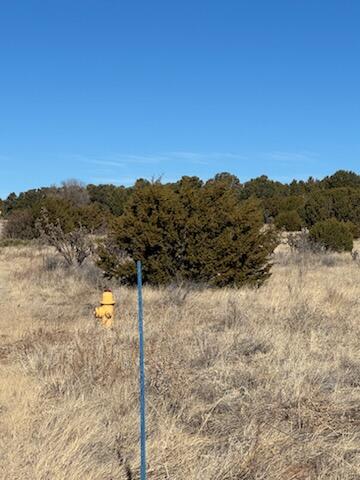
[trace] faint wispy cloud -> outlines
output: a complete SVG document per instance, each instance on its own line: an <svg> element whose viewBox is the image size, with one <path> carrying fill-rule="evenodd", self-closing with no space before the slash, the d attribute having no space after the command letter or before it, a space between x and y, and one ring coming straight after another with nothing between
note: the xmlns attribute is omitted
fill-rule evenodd
<svg viewBox="0 0 360 480"><path fill-rule="evenodd" d="M70 154L66 157L82 163L103 166L108 166L121 168L125 168L134 165L155 165L164 164L177 161L195 165L209 165L219 163L225 160L244 160L248 159L244 155L226 152L203 152L181 151L172 151L168 152L147 154L116 154L106 155L99 157L75 154Z"/></svg>
<svg viewBox="0 0 360 480"><path fill-rule="evenodd" d="M64 158L78 164L88 165L85 174L92 183L112 183L118 185L132 185L138 177L149 178L162 176L164 180L171 181L169 177L173 178L176 170L180 176L186 172L190 174L201 171L201 176L206 179L217 171L230 171L239 175L244 180L258 174L266 173L281 180L286 181L296 176L296 172L303 177L302 173L313 168L314 164L318 165L322 162L318 153L307 150L290 151L286 150L253 151L246 154L240 153L215 151L209 152L203 151L176 150L160 152L139 154L131 153L118 153L114 152L101 155L91 154L69 154ZM248 174L251 169L253 174Z"/></svg>
<svg viewBox="0 0 360 480"><path fill-rule="evenodd" d="M319 154L309 151L292 152L286 151L274 151L263 154L264 158L269 160L273 160L278 162L287 163L312 162L319 159Z"/></svg>
<svg viewBox="0 0 360 480"><path fill-rule="evenodd" d="M110 160L94 159L83 159L82 162L93 165L107 166L114 167L125 167L128 165L127 164L123 162L119 162Z"/></svg>
<svg viewBox="0 0 360 480"><path fill-rule="evenodd" d="M247 160L247 157L243 155L238 153L224 152L200 152L178 151L170 152L167 155L173 159L181 160L186 161L193 164L208 165L226 160Z"/></svg>

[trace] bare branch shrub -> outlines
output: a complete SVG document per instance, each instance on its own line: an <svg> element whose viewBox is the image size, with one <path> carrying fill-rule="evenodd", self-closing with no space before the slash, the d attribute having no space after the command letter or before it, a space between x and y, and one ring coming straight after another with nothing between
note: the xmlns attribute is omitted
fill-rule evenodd
<svg viewBox="0 0 360 480"><path fill-rule="evenodd" d="M357 250L353 250L352 254L351 252L352 259L355 263L357 265L360 267L360 252Z"/></svg>
<svg viewBox="0 0 360 480"><path fill-rule="evenodd" d="M196 284L189 282L180 281L179 283L174 282L169 285L166 289L167 294L166 299L167 297L167 304L171 304L178 307L184 305L187 298L192 291L198 290Z"/></svg>
<svg viewBox="0 0 360 480"><path fill-rule="evenodd" d="M65 233L59 221L55 224L50 222L47 210L44 207L41 211L40 216L36 222L36 227L40 235L40 238L47 244L53 246L56 250L64 259L67 265L80 267L88 256L89 257L93 252L93 244L86 229L81 224L73 231Z"/></svg>
<svg viewBox="0 0 360 480"><path fill-rule="evenodd" d="M79 206L86 205L90 203L90 199L85 184L75 179L70 179L62 182L60 192L60 196L70 201L75 205Z"/></svg>
<svg viewBox="0 0 360 480"><path fill-rule="evenodd" d="M287 241L288 245L290 246L291 250L296 251L303 254L310 253L321 253L325 251L325 248L321 244L313 242L310 237L309 232L305 229L301 229L303 231L289 234Z"/></svg>

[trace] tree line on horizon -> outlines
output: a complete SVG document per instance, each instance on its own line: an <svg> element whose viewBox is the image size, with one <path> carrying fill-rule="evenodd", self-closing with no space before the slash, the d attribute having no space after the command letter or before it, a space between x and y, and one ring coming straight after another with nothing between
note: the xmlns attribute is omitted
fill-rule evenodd
<svg viewBox="0 0 360 480"><path fill-rule="evenodd" d="M178 182L170 183L138 179L132 187L86 184L74 180L66 181L62 185L29 190L18 195L11 193L0 205L3 218L7 220L4 233L7 238L31 240L39 236L39 219L45 210L47 221L58 226L65 234L81 228L109 239L99 248L99 265L108 276L115 276L130 284L136 276L132 263L121 259L120 251L130 258L145 259L144 278L151 283L166 283L177 276L181 279L200 281L217 286L249 284L261 284L269 274L269 256L276 245L274 232L279 230L298 231L305 227L319 233L326 231L330 239L338 221L341 236L351 231L351 238L360 237L360 175L350 171L340 170L320 180L310 177L307 181L295 180L287 184L272 180L264 175L242 183L236 176L226 172L220 173L205 182L197 177L184 176ZM345 242L349 251L350 240ZM264 230L264 223L270 226Z"/></svg>
<svg viewBox="0 0 360 480"><path fill-rule="evenodd" d="M279 227L291 231L313 226L316 222L331 218L360 225L360 175L350 171L340 170L335 173L320 180L311 177L307 180L294 180L288 184L270 179L264 175L242 183L236 176L226 172L217 174L211 179L205 182L197 177L182 177L192 179L193 184L205 185L215 182L222 182L235 191L239 202L252 198L259 200L265 224L273 223ZM20 218L24 229L14 232L18 238L29 239L36 237L35 225L37 217L42 207L46 207L52 218L58 217L66 230L71 229L79 223L94 232L106 229L113 219L122 215L127 203L138 186L153 183L140 178L132 187L116 186L111 184L85 185L76 180L64 181L60 187L54 186L28 190L19 194L11 193L6 199L0 200L0 210L4 219ZM164 184L175 190L183 179L177 182Z"/></svg>

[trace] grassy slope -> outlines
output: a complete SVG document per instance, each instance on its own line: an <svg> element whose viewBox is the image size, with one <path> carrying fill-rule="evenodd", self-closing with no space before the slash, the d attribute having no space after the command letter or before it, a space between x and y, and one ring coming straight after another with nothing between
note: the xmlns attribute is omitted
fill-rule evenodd
<svg viewBox="0 0 360 480"><path fill-rule="evenodd" d="M360 268L349 256L297 257L279 251L273 277L261 290L220 290L194 291L145 289L147 370L148 388L149 479L159 480L320 479L360 479ZM102 331L93 323L91 311L99 298L98 278L91 269L82 274L68 273L48 260L44 269L44 254L28 248L5 248L0 255L0 382L0 478L46 480L109 480L138 478L138 409L136 303L135 292L129 289L114 292L119 300L117 325L113 332Z"/></svg>

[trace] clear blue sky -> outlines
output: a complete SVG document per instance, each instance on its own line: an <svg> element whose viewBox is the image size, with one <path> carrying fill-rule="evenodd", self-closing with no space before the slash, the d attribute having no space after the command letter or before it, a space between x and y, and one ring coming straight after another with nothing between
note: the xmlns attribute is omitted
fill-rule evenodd
<svg viewBox="0 0 360 480"><path fill-rule="evenodd" d="M131 184L136 178L163 175L165 180L173 180L185 174L207 178L220 171L230 171L244 180L262 174L284 181L294 178L319 177L341 168L360 170L360 2L356 0L64 0L5 0L1 2L0 25L0 197L16 191L57 183L69 178L76 178L85 182Z"/></svg>

